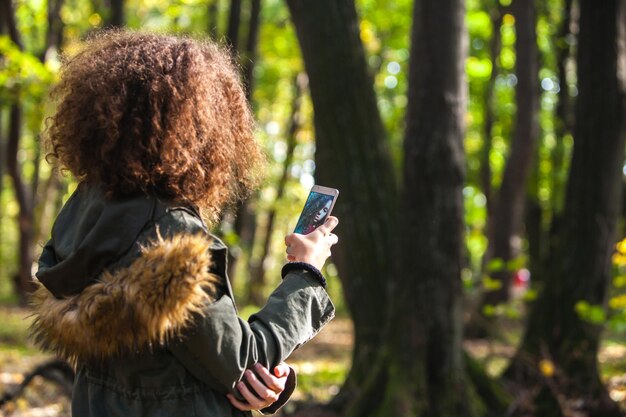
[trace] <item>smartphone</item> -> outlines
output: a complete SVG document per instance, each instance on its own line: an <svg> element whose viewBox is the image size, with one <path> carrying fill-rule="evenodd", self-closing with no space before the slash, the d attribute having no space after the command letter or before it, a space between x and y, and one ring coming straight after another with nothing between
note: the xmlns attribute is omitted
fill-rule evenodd
<svg viewBox="0 0 626 417"><path fill-rule="evenodd" d="M294 231L294 232L305 235L312 232L318 227L323 224L333 209L339 193L337 189L317 185L313 185Z"/></svg>

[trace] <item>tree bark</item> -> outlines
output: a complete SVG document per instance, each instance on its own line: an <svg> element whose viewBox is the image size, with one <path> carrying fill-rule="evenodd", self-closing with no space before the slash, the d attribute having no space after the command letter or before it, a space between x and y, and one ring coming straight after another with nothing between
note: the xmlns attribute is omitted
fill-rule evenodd
<svg viewBox="0 0 626 417"><path fill-rule="evenodd" d="M571 57L571 48L569 39L572 34L571 26L572 24L572 0L565 0L565 4L562 13L562 19L558 37L555 43L555 52L557 63L557 72L560 88L557 94L558 100L555 115L555 136L556 144L551 155L552 163L552 179L551 183L552 193L551 197L552 203L553 216L560 215L563 207L564 197L564 187L565 181L563 173L565 162L565 150L564 137L572 132L572 101L569 95L569 91L566 66Z"/></svg>
<svg viewBox="0 0 626 417"><path fill-rule="evenodd" d="M490 159L490 155L492 147L492 130L494 122L494 95L495 83L498 73L497 62L501 49L501 30L504 12L502 7L499 2L495 2L498 3L490 8L490 12L492 31L489 47L492 70L485 91L483 105L483 110L485 115L485 119L483 133L484 136L480 159L480 180L482 189L486 199L486 203L488 218L492 212L492 175Z"/></svg>
<svg viewBox="0 0 626 417"><path fill-rule="evenodd" d="M48 15L47 20L48 27L47 27L45 47L40 57L40 62L46 62L50 55L58 52L56 50L63 42L63 23L60 15L60 11L63 4L63 0L49 0L47 8Z"/></svg>
<svg viewBox="0 0 626 417"><path fill-rule="evenodd" d="M432 416L476 416L479 412L474 389L466 376L462 350L462 305L461 270L463 266L463 205L462 190L465 178L465 158L463 144L466 91L464 80L465 45L464 4L462 0L442 1L416 0L414 4L408 94L407 125L404 143L404 185L400 215L403 223L400 252L400 267L395 276L391 322L403 324L403 331L390 334L387 364L388 383L371 389L383 390L383 400L373 415Z"/></svg>
<svg viewBox="0 0 626 417"><path fill-rule="evenodd" d="M251 207L252 202L256 199L256 196L251 196L236 206L233 214L235 218L233 226L234 232L239 238L239 251L237 256L233 251L229 252L229 274L231 278L235 277L236 269L242 254L247 253L251 257L251 252L257 232L257 218ZM253 72L256 61L256 52L258 44L258 36L260 20L260 11L261 5L260 0L252 0L248 30L242 66L242 77L248 102L252 105L253 81ZM232 0L229 15L229 23L227 31L227 40L232 48L233 54L237 52L239 41L239 28L241 20L241 0ZM250 261L249 266L251 285L248 298L254 293L258 292L259 288L253 288L257 284L254 279L259 279L258 270L264 268L262 264ZM211 7L215 7L215 18L217 13L217 4L212 2ZM252 298L257 297L253 294Z"/></svg>
<svg viewBox="0 0 626 417"><path fill-rule="evenodd" d="M258 36L260 25L261 0L251 0L250 19L249 18L248 32L245 51L245 59L243 65L243 81L246 88L246 95L249 102L251 102L254 78L253 75L254 67L256 63L256 57L258 41Z"/></svg>
<svg viewBox="0 0 626 417"><path fill-rule="evenodd" d="M526 187L539 131L538 116L539 105L538 68L538 56L535 26L536 22L534 2L524 0L514 0L511 7L516 20L516 72L518 81L516 91L517 117L509 154L495 206L493 224L490 230L492 234L490 241L491 248L490 253L491 259L502 261L502 267L492 273L492 278L501 282L499 288L485 293L482 305L496 305L509 300L509 292L513 271L509 264L522 252L520 247L526 192Z"/></svg>
<svg viewBox="0 0 626 417"><path fill-rule="evenodd" d="M545 276L544 268L549 238L544 226L544 217L545 213L539 198L539 183L540 179L539 156L539 149L535 148L536 152L527 190L524 212L524 226L527 244L527 261L525 267L529 270L535 286L540 281L539 277Z"/></svg>
<svg viewBox="0 0 626 417"><path fill-rule="evenodd" d="M380 347L382 330L385 326L388 284L395 255L393 249L394 226L392 222L397 193L391 158L378 108L359 33L359 24L353 0L325 0L309 1L287 0L305 63L314 109L314 123L316 135L316 181L320 184L340 189L340 198L334 212L341 220L337 230L342 240L333 251L333 259L339 271L347 304L355 325L355 338L352 367L339 395L334 398L333 406L341 409L357 395Z"/></svg>
<svg viewBox="0 0 626 417"><path fill-rule="evenodd" d="M271 239L277 212L276 205L282 200L289 176L289 170L292 164L295 150L297 143L297 133L301 125L301 116L300 111L302 100L303 90L307 87L306 75L301 73L295 77L294 86L294 95L286 138L287 147L285 160L283 162L282 173L276 186L276 195L274 204L269 210L264 230L262 233L263 239L262 251L259 262L256 268L252 268L250 274L250 282L248 296L248 302L257 305L262 305L265 299L263 296L263 290L265 286L266 261L270 256Z"/></svg>
<svg viewBox="0 0 626 417"><path fill-rule="evenodd" d="M7 171L11 179L19 209L18 216L19 243L18 270L14 277L16 292L22 304L26 303L28 294L36 288L32 279L32 269L34 258L34 240L36 235L35 218L35 210L37 199L37 191L40 178L39 166L41 157L41 148L38 137L35 146L35 156L32 162L34 167L31 184L26 184L23 175L23 168L18 158L22 133L23 117L22 103L14 102L10 107L8 139L6 149L6 159ZM51 52L59 49L62 38L62 22L60 18L60 10L63 0L57 0L48 4L46 42L39 56L40 62L45 63ZM24 48L15 19L15 12L11 1L1 1L0 7L9 36L22 52Z"/></svg>
<svg viewBox="0 0 626 417"><path fill-rule="evenodd" d="M5 127L3 122L5 111L4 107L0 104L0 202L2 198L4 187L4 175L6 170L5 167L6 158L2 157L6 154L6 137L4 129ZM0 244L0 276L5 277L4 249L4 245ZM4 19L0 18L0 36L6 35L6 23ZM4 205L0 204L0 225L3 224L4 209ZM0 242L4 242L3 228L0 226ZM4 66L4 58L0 53L0 66ZM4 8L1 9L4 14Z"/></svg>
<svg viewBox="0 0 626 417"><path fill-rule="evenodd" d="M501 31L505 8L497 1L484 4L484 8L489 8L491 21L492 35L489 45L490 57L492 64L492 70L483 96L483 111L485 115L485 120L483 130L483 143L480 154L480 166L479 175L481 188L485 196L487 217L485 232L486 237L492 235L494 212L494 199L492 181L491 159L492 141L492 131L495 119L495 109L496 105L494 93L496 80L499 72L497 62L500 55L502 46ZM465 338L485 338L488 334L488 321L482 313L482 298L480 298L476 308L471 313L470 319L465 328ZM492 248L488 247L482 258L481 276L483 276L491 256L489 252Z"/></svg>
<svg viewBox="0 0 626 417"><path fill-rule="evenodd" d="M217 39L218 31L218 6L219 0L210 0L208 6L207 16L208 26L208 32L212 39Z"/></svg>
<svg viewBox="0 0 626 417"><path fill-rule="evenodd" d="M19 207L18 218L19 242L18 269L13 277L14 287L21 304L25 304L29 293L34 289L31 271L34 256L33 251L33 206L32 195L28 191L22 177L21 167L18 161L18 153L21 136L22 118L22 108L21 103L13 103L10 108L9 119L9 128L6 153L6 160L7 172L11 179L16 199ZM14 10L11 1L3 1L2 6L2 11L5 16L5 21L10 38L19 49L23 51L23 44L15 20Z"/></svg>
<svg viewBox="0 0 626 417"><path fill-rule="evenodd" d="M559 230L557 250L551 262L551 276L545 282L545 288L532 310L523 341L507 373L507 377L530 386L537 385L542 388L537 403L542 416L559 408L562 414L568 413L567 404L581 403L581 413L588 416L621 416L618 406L610 399L599 377L597 357L602 327L583 320L576 311L577 302L584 301L592 305L605 305L610 278L610 261L616 236L616 224L620 208L626 128L626 0L609 0L598 3L591 0L580 0L580 27L577 58L579 91L576 106L576 123L574 131L574 147L561 226ZM557 372L551 379L537 372L541 360L554 362Z"/></svg>
<svg viewBox="0 0 626 417"><path fill-rule="evenodd" d="M241 0L231 0L230 4L229 17L226 38L227 41L231 47L234 54L238 50L239 42L239 34L241 15Z"/></svg>
<svg viewBox="0 0 626 417"><path fill-rule="evenodd" d="M58 167L54 166L51 170L50 175L44 182L39 193L40 198L36 200L37 211L35 216L37 221L34 226L34 242L44 241L48 236L54 222L55 217L61 207L58 205L58 201L61 200L64 193L67 188L67 184L65 180L61 178Z"/></svg>
<svg viewBox="0 0 626 417"><path fill-rule="evenodd" d="M28 191L22 177L20 164L18 162L18 152L21 135L22 113L21 105L18 103L11 106L9 121L9 134L7 148L7 170L11 178L16 198L19 208L18 219L19 241L19 253L18 270L14 277L14 283L21 305L26 303L28 294L32 292L35 288L31 271L34 259L33 246L33 218L34 212L32 196Z"/></svg>
<svg viewBox="0 0 626 417"><path fill-rule="evenodd" d="M125 24L124 11L124 0L109 0L111 8L108 21L106 26L111 27L117 28L121 28Z"/></svg>

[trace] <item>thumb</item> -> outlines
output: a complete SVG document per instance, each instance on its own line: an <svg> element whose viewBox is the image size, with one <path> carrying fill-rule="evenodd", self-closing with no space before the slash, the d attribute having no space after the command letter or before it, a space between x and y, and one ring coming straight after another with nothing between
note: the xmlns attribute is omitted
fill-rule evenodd
<svg viewBox="0 0 626 417"><path fill-rule="evenodd" d="M290 372L290 368L289 367L286 363L283 362L274 368L274 372L275 376L280 378L283 377L287 376Z"/></svg>
<svg viewBox="0 0 626 417"><path fill-rule="evenodd" d="M338 224L339 222L338 218L337 218L333 216L329 216L323 225L319 226L317 230L319 230L325 235L329 234Z"/></svg>

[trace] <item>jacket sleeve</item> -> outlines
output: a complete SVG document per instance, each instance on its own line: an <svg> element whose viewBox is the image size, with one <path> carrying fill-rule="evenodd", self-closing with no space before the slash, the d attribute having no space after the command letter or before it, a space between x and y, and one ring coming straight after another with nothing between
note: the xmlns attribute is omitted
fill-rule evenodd
<svg viewBox="0 0 626 417"><path fill-rule="evenodd" d="M287 358L294 350L312 338L334 315L334 307L325 290L309 272L303 270L289 272L270 296L265 306L247 321L238 317L234 303L229 294L225 294L212 304L207 305L195 325L181 341L170 346L171 351L186 367L193 375L219 392L225 393L229 392L236 393L235 386L245 371L257 362L271 369Z"/></svg>
<svg viewBox="0 0 626 417"><path fill-rule="evenodd" d="M218 238L212 238L211 254L212 262L211 272L225 280L218 299L205 307L188 330L176 341L169 344L169 349L192 375L218 392L225 394L229 392L242 399L235 386L242 378L245 371L258 362L270 370L287 358L294 350L314 336L334 315L334 307L327 293L318 280L309 272L297 269L286 274L283 280L270 296L265 306L247 321L238 316L226 270L227 255L226 248ZM173 209L166 212L156 223L159 233L164 236L180 233L209 233L198 216L186 209ZM278 400L262 412L274 412L285 403L295 388L295 373L292 369L285 389Z"/></svg>

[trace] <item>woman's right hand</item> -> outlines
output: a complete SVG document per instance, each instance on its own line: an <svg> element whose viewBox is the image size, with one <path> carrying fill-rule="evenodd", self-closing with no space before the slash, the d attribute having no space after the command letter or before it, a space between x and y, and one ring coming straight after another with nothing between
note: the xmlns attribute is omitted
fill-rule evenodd
<svg viewBox="0 0 626 417"><path fill-rule="evenodd" d="M338 218L329 216L325 223L309 234L305 235L293 233L285 237L286 251L288 260L295 262L303 262L308 263L321 270L331 253L330 247L338 242L338 236L330 232L338 225Z"/></svg>
<svg viewBox="0 0 626 417"><path fill-rule="evenodd" d="M282 362L274 368L273 376L269 370L259 363L254 364L255 372L246 369L244 376L251 388L252 392L241 380L237 385L237 389L245 401L240 401L232 393L227 393L227 397L233 406L238 409L243 411L260 410L271 405L278 400L285 388L287 378L291 371L289 367L286 363Z"/></svg>

